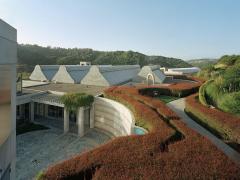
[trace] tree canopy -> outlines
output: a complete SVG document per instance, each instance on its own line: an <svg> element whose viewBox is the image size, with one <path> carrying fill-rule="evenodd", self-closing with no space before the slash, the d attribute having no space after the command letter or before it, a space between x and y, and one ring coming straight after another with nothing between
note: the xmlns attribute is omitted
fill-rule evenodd
<svg viewBox="0 0 240 180"><path fill-rule="evenodd" d="M127 65L138 64L142 66L150 64L155 64L160 65L166 67L191 67L191 65L184 61L180 59L161 56L148 56L138 52L128 51L112 51L110 52L98 51L90 49L84 49L74 48L70 49L55 47L54 48L50 47L43 47L36 45L27 45L20 44L18 47L18 65L25 71L32 71L33 67L38 64L61 64L65 65L70 64L79 64L80 61L89 61L93 64L102 65L106 64L117 65ZM27 66L31 68L25 68L22 66Z"/></svg>

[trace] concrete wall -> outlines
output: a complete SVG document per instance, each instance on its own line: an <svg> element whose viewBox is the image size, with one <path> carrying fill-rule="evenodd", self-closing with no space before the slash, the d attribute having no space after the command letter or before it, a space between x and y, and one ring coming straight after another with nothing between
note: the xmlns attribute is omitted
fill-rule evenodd
<svg viewBox="0 0 240 180"><path fill-rule="evenodd" d="M16 128L15 130L16 124L16 73L17 51L17 42L16 44L17 38L16 29L15 29L0 19L0 116L0 175L0 179L9 177L10 172L10 179L15 179L15 171L16 137Z"/></svg>
<svg viewBox="0 0 240 180"><path fill-rule="evenodd" d="M95 97L94 108L95 109L94 120L95 124L93 125L97 128L102 129L111 133L112 135L117 136L123 136L132 134L135 123L135 121L133 115L132 115L130 110L123 105L115 101L108 99L99 97Z"/></svg>

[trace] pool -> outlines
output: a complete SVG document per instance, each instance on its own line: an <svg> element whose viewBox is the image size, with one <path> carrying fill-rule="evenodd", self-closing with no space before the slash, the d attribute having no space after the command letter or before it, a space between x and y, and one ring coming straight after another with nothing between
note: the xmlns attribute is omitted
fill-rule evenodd
<svg viewBox="0 0 240 180"><path fill-rule="evenodd" d="M134 129L134 134L139 135L143 135L147 133L147 129L146 131L144 128L137 126L135 126Z"/></svg>

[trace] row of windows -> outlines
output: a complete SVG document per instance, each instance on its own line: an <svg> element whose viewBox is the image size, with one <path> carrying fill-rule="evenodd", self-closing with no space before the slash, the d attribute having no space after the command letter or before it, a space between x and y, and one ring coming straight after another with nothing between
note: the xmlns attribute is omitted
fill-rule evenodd
<svg viewBox="0 0 240 180"><path fill-rule="evenodd" d="M63 116L63 109L64 108L60 107L50 105L49 104L47 108L45 108L46 105L38 103L35 103L34 108L35 108L34 110L36 115L45 116L46 114L51 117L58 118L62 118Z"/></svg>

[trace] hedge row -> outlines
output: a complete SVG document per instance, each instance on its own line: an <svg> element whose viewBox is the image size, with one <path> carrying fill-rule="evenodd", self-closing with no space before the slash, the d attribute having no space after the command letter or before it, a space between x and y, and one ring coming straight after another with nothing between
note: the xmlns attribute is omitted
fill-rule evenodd
<svg viewBox="0 0 240 180"><path fill-rule="evenodd" d="M198 100L198 96L199 95L195 94L186 98L186 107L185 111L195 118L196 120L207 128L209 129L218 136L225 140L227 142L236 147L240 150L239 145L240 147L240 118L239 118L228 113L223 112L217 109L213 109L205 106L201 104Z"/></svg>
<svg viewBox="0 0 240 180"><path fill-rule="evenodd" d="M49 168L43 175L41 179L132 179L232 179L240 177L240 168L229 159L208 140L187 127L179 118L172 117L168 115L170 110L162 102L153 100L152 98L143 96L138 93L138 89L126 87L112 87L105 92L106 96L110 98L118 101L128 106L134 114L137 122L143 122L150 125L148 127L149 133L141 136L133 135L124 137L120 137L113 140L104 145Z"/></svg>
<svg viewBox="0 0 240 180"><path fill-rule="evenodd" d="M195 76L181 75L173 75L174 80L175 79L188 80L198 82L203 83L206 81L203 79Z"/></svg>
<svg viewBox="0 0 240 180"><path fill-rule="evenodd" d="M168 85L169 86L163 85L147 86L140 86L140 88L139 93L143 95L153 96L158 95L163 95L179 97L184 97L194 93L198 92L199 88L200 87L202 83L201 82L191 83L185 82L181 82L183 83L176 83Z"/></svg>
<svg viewBox="0 0 240 180"><path fill-rule="evenodd" d="M213 82L213 80L210 80L206 82L202 85L201 86L199 90L199 100L202 105L209 107L206 97L206 88L209 84Z"/></svg>

